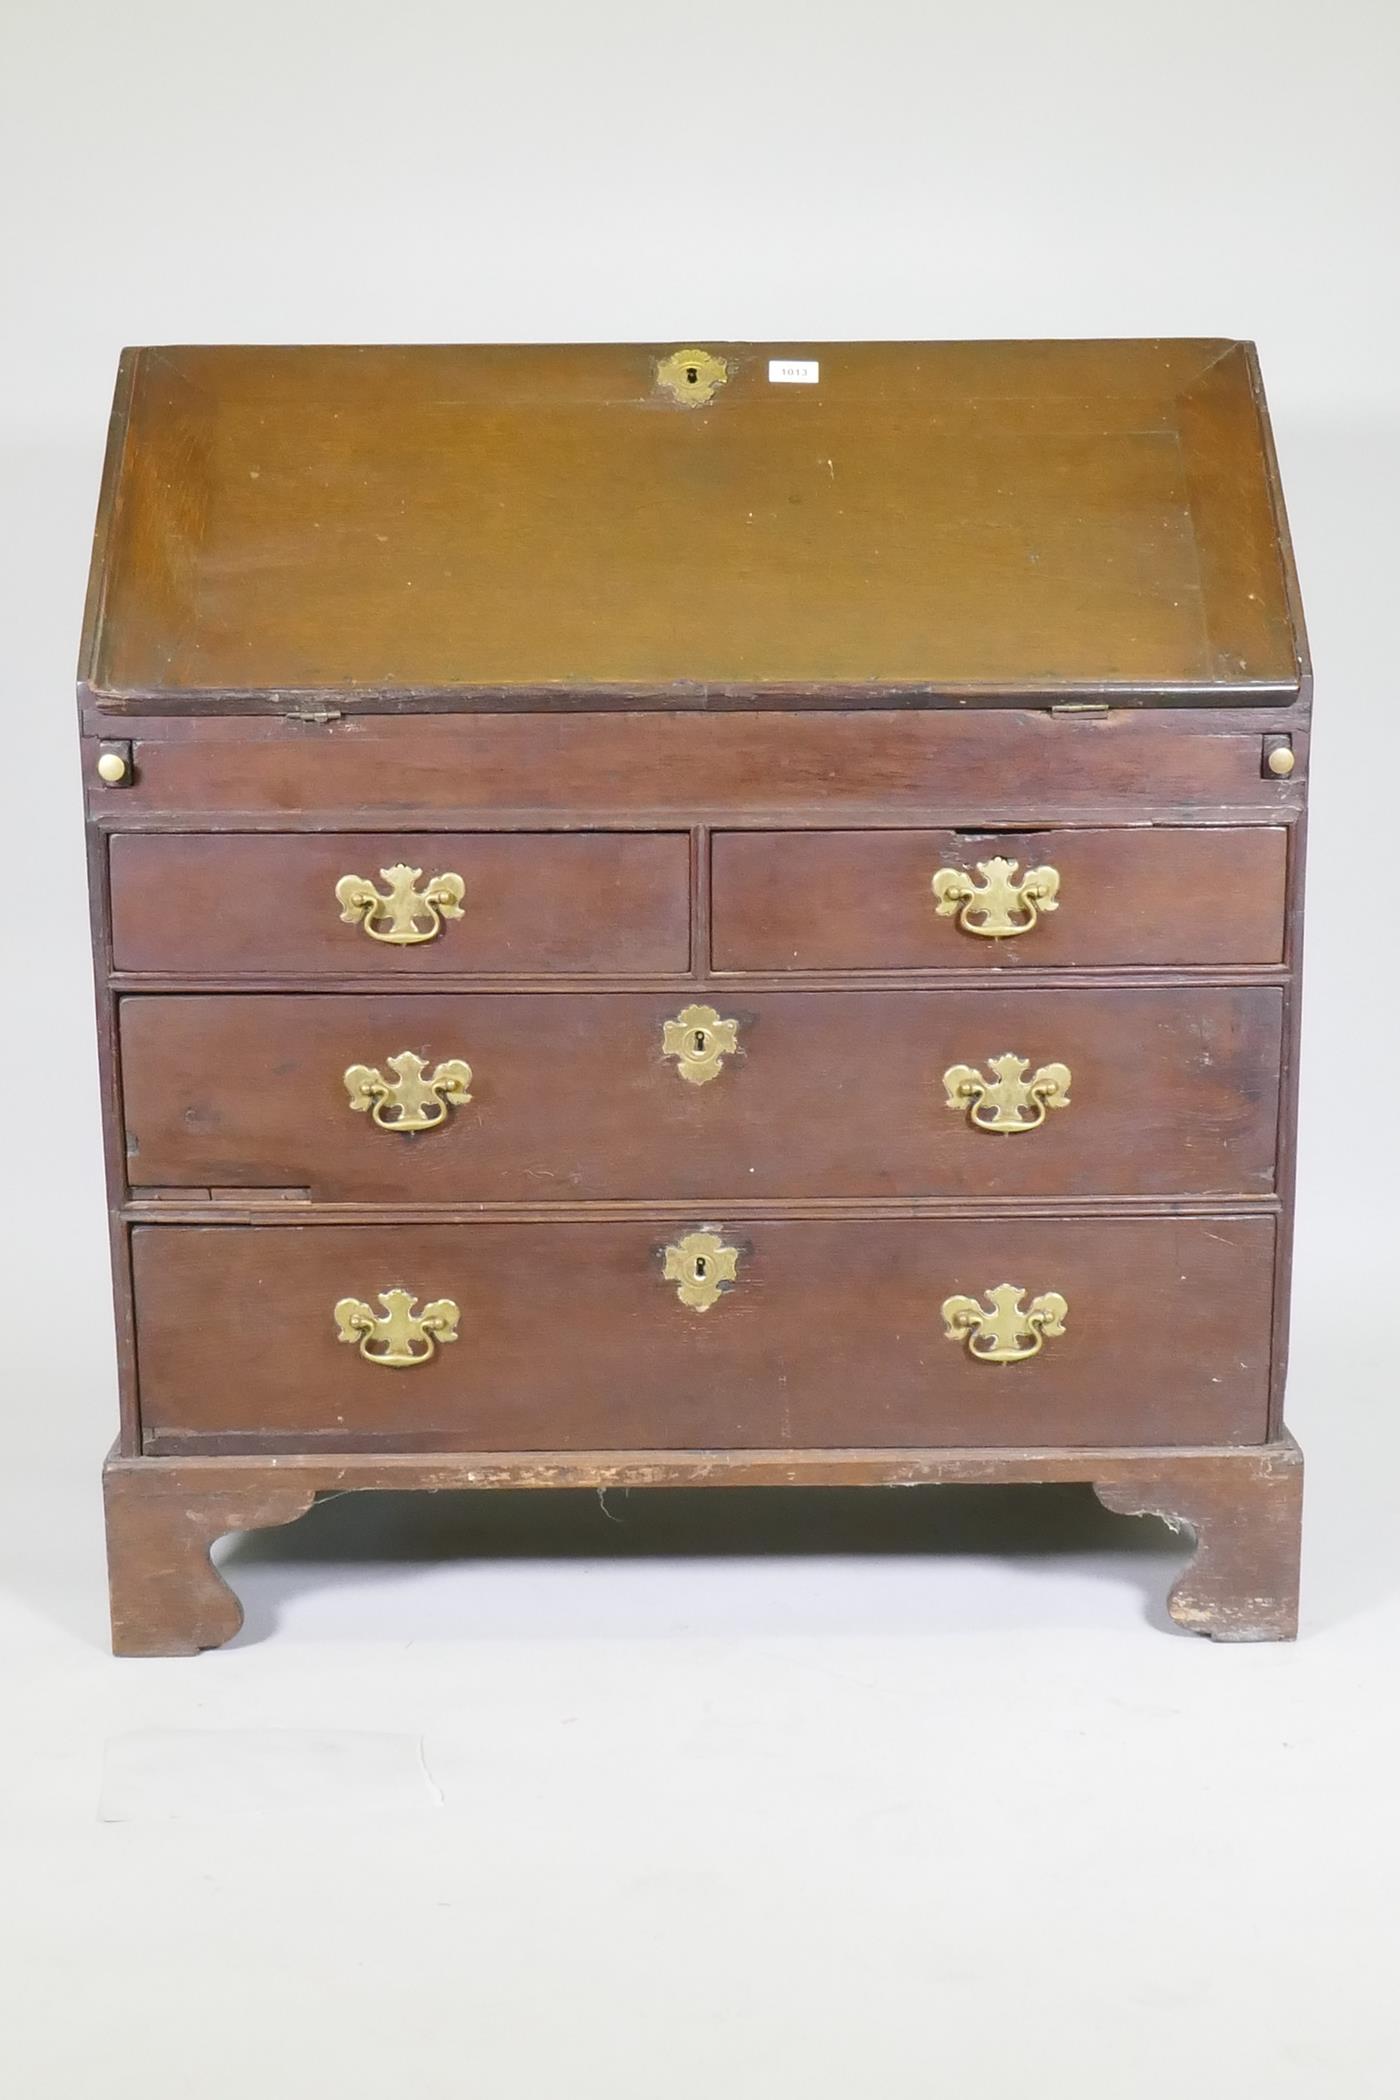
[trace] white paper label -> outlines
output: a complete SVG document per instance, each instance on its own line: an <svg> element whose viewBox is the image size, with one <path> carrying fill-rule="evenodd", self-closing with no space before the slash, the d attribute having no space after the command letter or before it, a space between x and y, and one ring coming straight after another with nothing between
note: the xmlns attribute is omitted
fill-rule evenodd
<svg viewBox="0 0 1400 2100"><path fill-rule="evenodd" d="M770 383L803 384L816 384L819 379L819 363L815 361L791 360L776 360L769 360L768 375Z"/></svg>

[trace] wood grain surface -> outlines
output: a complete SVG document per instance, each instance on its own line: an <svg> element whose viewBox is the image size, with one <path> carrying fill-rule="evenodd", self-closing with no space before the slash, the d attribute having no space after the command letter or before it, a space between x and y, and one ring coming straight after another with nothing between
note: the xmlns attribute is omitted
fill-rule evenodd
<svg viewBox="0 0 1400 2100"><path fill-rule="evenodd" d="M613 993L126 997L121 1003L121 1045L129 1176L134 1187L303 1187L315 1201L569 1203L592 1199L674 1200L770 1197L1267 1194L1274 1176L1282 995L1278 989L1022 990L744 994L709 988L722 1016L738 1020L738 1049L706 1085L689 1085L663 1051L663 1029L691 997ZM958 1062L979 1067L1008 1049L1038 1065L1060 1061L1071 1069L1070 1103L1031 1132L988 1134L948 1107L942 1074ZM412 1136L383 1130L351 1106L342 1075L355 1064L379 1068L406 1049L429 1063L461 1058L471 1066L471 1097L437 1129Z"/></svg>
<svg viewBox="0 0 1400 2100"><path fill-rule="evenodd" d="M609 834L461 835L408 833L271 837L123 835L111 841L113 958L118 969L384 974L420 981L449 973L591 973L683 971L689 962L689 841L682 835ZM385 892L380 870L399 863L422 869L425 880L450 870L466 884L461 919L446 921L435 939L394 947L345 922L335 891L340 876L358 873Z"/></svg>
<svg viewBox="0 0 1400 2100"><path fill-rule="evenodd" d="M654 1220L525 1224L137 1228L133 1236L143 1422L148 1434L323 1439L408 1446L424 1439L497 1450L622 1446L809 1447L850 1444L1068 1445L1130 1441L1152 1444L1262 1442L1267 1428L1272 1219L839 1221L745 1220L725 1237L740 1253L737 1281L705 1312L684 1306L662 1273L664 1247L700 1227L725 1233L724 1219L699 1213ZM944 1335L939 1306L951 1294L977 1296L1008 1280L1033 1295L1056 1290L1069 1301L1068 1330L1029 1362L980 1364ZM458 1303L461 1337L421 1367L374 1366L337 1338L332 1309L346 1295L370 1302L391 1287Z"/></svg>
<svg viewBox="0 0 1400 2100"><path fill-rule="evenodd" d="M109 1457L105 1470L114 1648L121 1655L186 1655L229 1639L242 1623L242 1609L208 1551L221 1533L296 1520L318 1496L358 1491L655 1490L735 1486L931 1488L991 1482L1089 1482L1108 1509L1161 1516L1193 1541L1189 1560L1168 1593L1167 1608L1182 1630L1229 1642L1293 1638L1297 1630L1303 1457L1291 1437L1233 1448L1027 1450L846 1448L807 1452L618 1450L504 1454L473 1451L280 1456ZM927 1504L930 1538L938 1532L938 1504Z"/></svg>
<svg viewBox="0 0 1400 2100"><path fill-rule="evenodd" d="M485 689L859 684L1045 690L1085 684L1226 691L1294 685L1299 677L1252 351L1241 342L1203 339L1159 342L712 344L729 376L704 406L685 406L658 383L657 363L679 345L150 348L130 359L118 466L84 677L102 691ZM814 386L772 384L768 359L799 354L820 367Z"/></svg>
<svg viewBox="0 0 1400 2100"><path fill-rule="evenodd" d="M1282 957L1286 837L1281 827L1224 829L1056 830L1029 832L871 831L719 834L712 845L713 962L717 970L938 968L1000 971L1053 966L1277 963ZM965 871L980 885L977 866L996 856L1018 862L1017 882L1032 868L1049 862L1061 877L1056 908L1023 933L997 939L970 934L938 911L930 882L940 867Z"/></svg>
<svg viewBox="0 0 1400 2100"><path fill-rule="evenodd" d="M123 358L99 513L79 680L123 1430L107 1476L114 1642L122 1653L186 1653L229 1637L240 1615L207 1550L222 1530L291 1521L318 1492L350 1488L1089 1479L1112 1508L1156 1510L1195 1529L1199 1548L1171 1603L1179 1623L1229 1639L1286 1637L1296 1626L1300 1462L1283 1433L1311 672L1273 452L1252 346L1193 342L723 346L725 384L698 409L658 385L657 361L675 346L136 350ZM428 943L395 948L342 921L335 883L396 864L462 876L465 914ZM980 940L934 910L933 873L998 858L1058 869L1058 907L1025 936ZM1029 1134L989 1135L946 1106L943 1070L1011 1054L1071 1068L1070 1103ZM471 1064L471 1095L438 1130L407 1139L351 1111L343 1074L404 1052ZM942 1300L1007 1285L1068 1300L1067 1329L1027 1363L979 1364L943 1332ZM424 1366L387 1370L338 1340L331 1308L395 1288L460 1306L460 1334ZM736 1022L739 1042L712 1085L689 1087L663 1053L662 1026L695 1001ZM662 1272L666 1244L706 1228L736 1251L736 1277L706 1312L684 1306ZM769 354L819 360L818 387L772 385ZM115 785L96 770L113 747L129 762Z"/></svg>
<svg viewBox="0 0 1400 2100"><path fill-rule="evenodd" d="M241 829L252 819L273 830L308 822L332 830L339 814L370 830L468 829L476 812L516 829L585 828L596 815L646 827L777 818L819 828L836 824L1064 825L1110 811L1114 821L1218 821L1227 810L1267 819L1299 807L1302 781L1275 780L1264 769L1264 735L1285 730L1301 743L1307 724L1289 709L1156 713L1118 708L1097 716L991 708L958 714L926 709L823 711L709 712L702 693L698 705L630 714L577 712L564 700L549 713L351 715L319 722L242 711L233 699L218 716L130 719L135 771L129 785L112 794L89 773L92 812L117 827L184 818L192 829Z"/></svg>

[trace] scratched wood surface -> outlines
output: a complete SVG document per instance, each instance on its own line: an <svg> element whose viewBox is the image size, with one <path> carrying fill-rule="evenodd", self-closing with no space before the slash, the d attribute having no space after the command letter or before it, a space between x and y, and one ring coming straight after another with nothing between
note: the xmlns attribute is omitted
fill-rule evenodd
<svg viewBox="0 0 1400 2100"><path fill-rule="evenodd" d="M1005 973L1058 966L1269 964L1282 960L1286 835L1281 827L1212 829L834 832L719 834L713 845L712 915L714 965L720 971L980 968ZM976 888L987 886L977 867L997 857L1017 862L1013 884L1047 862L1060 878L1054 906L1027 932L998 940L969 934L936 909L930 881L939 868L965 872Z"/></svg>
<svg viewBox="0 0 1400 2100"><path fill-rule="evenodd" d="M1247 343L725 346L726 384L699 410L657 390L658 347L141 351L123 359L98 519L79 683L123 1428L107 1477L114 1639L122 1653L180 1653L230 1637L239 1610L207 1554L221 1530L284 1522L336 1487L1087 1478L1113 1507L1160 1510L1196 1528L1199 1549L1171 1604L1179 1623L1229 1639L1286 1637L1296 1624L1300 1464L1283 1433L1311 672L1257 360ZM1026 1136L977 1134L944 1105L942 1069L1010 1052L1072 1067L1072 1105ZM350 1112L342 1072L405 1050L472 1064L472 1096L439 1131L406 1141ZM1059 904L1028 936L980 941L933 912L932 873L1000 857L1060 870ZM463 877L464 913L430 943L394 949L341 921L334 884L399 863ZM398 1286L461 1304L461 1338L415 1369L372 1367L334 1336L331 1305ZM1007 1283L1069 1299L1067 1331L1026 1364L978 1365L943 1334L939 1303ZM738 1048L712 1086L690 1089L661 1054L661 1023L698 998L738 1021ZM665 1242L716 1227L740 1257L735 1287L697 1314L659 1276ZM772 385L768 355L814 355L818 387Z"/></svg>
<svg viewBox="0 0 1400 2100"><path fill-rule="evenodd" d="M695 1086L664 1053L665 1025L695 1002L691 994L130 997L121 1004L121 1045L129 1177L139 1187L302 1187L313 1201L379 1203L639 1201L1009 1195L1266 1195L1273 1189L1282 998L1279 988L741 994L700 987L737 1026L737 1046L714 1078ZM969 1060L990 1080L990 1060L1010 1048L1036 1067L1061 1061L1070 1072L1069 1101L1025 1133L987 1133L949 1107L944 1072ZM342 1075L366 1063L392 1084L389 1060L407 1049L433 1071L446 1059L469 1063L471 1097L433 1130L407 1135L380 1128L352 1105Z"/></svg>
<svg viewBox="0 0 1400 2100"><path fill-rule="evenodd" d="M131 354L122 392L123 448L113 475L106 588L95 610L83 677L102 692L604 690L644 698L687 684L739 693L845 684L853 693L980 686L1002 692L1113 685L1126 693L1178 686L1208 693L1295 687L1299 677L1250 346L1227 340L1134 342L812 345L816 385L773 384L768 363L791 345L715 344L730 376L703 406L686 406L658 383L657 364L675 345L357 348L151 348Z"/></svg>
<svg viewBox="0 0 1400 2100"><path fill-rule="evenodd" d="M286 837L125 835L111 841L113 959L120 970L376 975L422 980L464 971L514 975L685 971L690 961L690 847L685 834L475 835L404 833ZM436 938L403 947L370 937L360 919L347 922L336 892L343 875L362 875L381 897L391 892L380 871L398 864L421 870L416 893L444 872L459 875L464 889L457 918L443 921Z"/></svg>
<svg viewBox="0 0 1400 2100"><path fill-rule="evenodd" d="M547 1224L138 1227L133 1238L144 1423L148 1434L340 1439L344 1445L424 1439L496 1450L625 1445L807 1448L854 1443L983 1445L1262 1442L1267 1432L1272 1218L997 1221L725 1220L691 1213L611 1225L587 1219ZM944 1334L939 1305L954 1293L977 1297L1005 1281L1068 1299L1067 1330L1026 1363L979 1364ZM369 1364L336 1336L332 1308L347 1295L370 1304L395 1287L460 1306L460 1338L426 1363L398 1370ZM664 1248L707 1224L740 1251L737 1281L706 1311L685 1306L662 1274Z"/></svg>
<svg viewBox="0 0 1400 2100"><path fill-rule="evenodd" d="M1297 1445L1286 1436L1266 1445L1235 1449L1109 1449L997 1451L948 1449L688 1452L619 1449L525 1454L368 1452L271 1458L222 1456L129 1459L112 1453L104 1472L112 1582L112 1644L119 1655L188 1655L231 1638L242 1624L242 1606L209 1553L225 1532L289 1523L309 1511L318 1494L384 1490L659 1490L744 1484L787 1488L897 1485L904 1489L990 1482L1088 1482L1111 1510L1161 1515L1190 1540L1190 1558L1166 1599L1171 1616L1184 1629L1226 1641L1284 1640L1296 1634L1303 1463Z"/></svg>

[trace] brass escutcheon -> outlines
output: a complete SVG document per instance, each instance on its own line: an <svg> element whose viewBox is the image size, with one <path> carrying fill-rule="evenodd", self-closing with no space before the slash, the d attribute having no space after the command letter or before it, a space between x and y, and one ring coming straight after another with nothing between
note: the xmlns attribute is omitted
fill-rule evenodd
<svg viewBox="0 0 1400 2100"><path fill-rule="evenodd" d="M713 353L699 348L684 348L675 351L656 363L656 383L683 405L693 407L706 405L728 378L730 369L727 362Z"/></svg>
<svg viewBox="0 0 1400 2100"><path fill-rule="evenodd" d="M420 893L416 888L423 871L400 863L378 871L388 887L388 895L381 895L370 880L357 875L345 875L336 882L335 893L345 923L360 924L373 940L398 945L420 944L438 936L444 919L461 919L465 884L459 874L448 872L431 877Z"/></svg>
<svg viewBox="0 0 1400 2100"><path fill-rule="evenodd" d="M360 1064L352 1065L343 1075L352 1111L369 1113L374 1124L385 1130L414 1134L436 1128L447 1120L451 1108L470 1102L471 1067L459 1058L441 1062L426 1079L427 1062L408 1050L386 1060L394 1079L387 1081L379 1069Z"/></svg>
<svg viewBox="0 0 1400 2100"><path fill-rule="evenodd" d="M1027 1081L1028 1060L1008 1052L988 1061L995 1078L988 1081L977 1068L961 1064L952 1065L942 1074L949 1108L964 1113L973 1128L996 1133L1010 1133L1038 1129L1050 1109L1062 1109L1070 1105L1071 1070L1061 1062L1039 1067Z"/></svg>
<svg viewBox="0 0 1400 2100"><path fill-rule="evenodd" d="M682 1010L676 1018L665 1022L663 1028L663 1056L677 1059L680 1076L693 1085L702 1085L719 1076L724 1057L737 1051L738 1022L732 1019L722 1019L711 1006L691 1005Z"/></svg>
<svg viewBox="0 0 1400 2100"><path fill-rule="evenodd" d="M1060 874L1051 865L1029 869L1019 884L1014 879L1019 861L996 857L976 864L976 872L983 880L980 887L965 870L940 868L931 879L939 916L956 916L958 926L967 933L992 939L1027 933L1037 924L1038 915L1057 909Z"/></svg>
<svg viewBox="0 0 1400 2100"><path fill-rule="evenodd" d="M377 1295L384 1314L377 1316L366 1302L348 1297L337 1302L333 1313L339 1342L358 1346L360 1355L369 1363L391 1367L413 1367L431 1360L438 1344L456 1342L460 1310L455 1302L446 1298L428 1303L420 1315L413 1312L417 1295L396 1287Z"/></svg>
<svg viewBox="0 0 1400 2100"><path fill-rule="evenodd" d="M711 1231L696 1231L664 1249L663 1278L678 1285L677 1296L683 1305L699 1311L708 1310L722 1295L721 1284L736 1281L739 1250L724 1244L719 1235Z"/></svg>
<svg viewBox="0 0 1400 2100"><path fill-rule="evenodd" d="M944 1300L941 1309L947 1339L965 1344L969 1354L979 1361L1000 1364L1024 1361L1039 1353L1047 1337L1063 1335L1068 1306L1063 1296L1051 1291L1035 1297L1023 1312L1024 1289L1005 1282L985 1292L986 1307L969 1296L954 1295Z"/></svg>

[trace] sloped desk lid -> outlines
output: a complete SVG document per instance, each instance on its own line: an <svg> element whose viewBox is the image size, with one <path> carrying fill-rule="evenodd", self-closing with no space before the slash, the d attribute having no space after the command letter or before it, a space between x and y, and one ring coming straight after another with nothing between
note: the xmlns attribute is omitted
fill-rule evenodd
<svg viewBox="0 0 1400 2100"><path fill-rule="evenodd" d="M85 690L110 705L227 709L317 697L360 705L960 704L1105 695L1119 703L1262 701L1298 692L1307 662L1253 349L1227 340L1137 342L145 349L124 355L104 483L80 676Z"/></svg>

